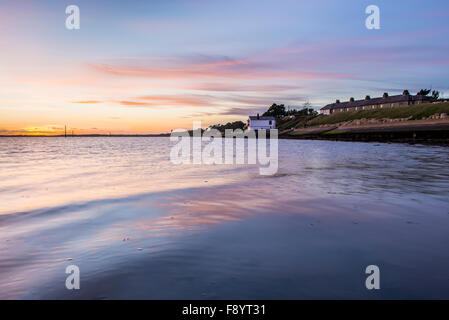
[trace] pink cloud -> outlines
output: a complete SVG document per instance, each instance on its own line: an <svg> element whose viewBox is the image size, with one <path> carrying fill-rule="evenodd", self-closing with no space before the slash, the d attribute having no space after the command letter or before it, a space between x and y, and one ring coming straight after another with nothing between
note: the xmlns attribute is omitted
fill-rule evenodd
<svg viewBox="0 0 449 320"><path fill-rule="evenodd" d="M354 78L354 75L339 73L313 72L263 70L247 70L245 73L240 70L236 70L224 68L196 68L187 66L183 68L163 68L128 66L123 66L99 64L88 64L92 69L105 74L123 77L137 77L153 79L193 79L216 78L260 79L300 79L304 80L325 79L345 79Z"/></svg>
<svg viewBox="0 0 449 320"><path fill-rule="evenodd" d="M192 95L173 96L151 95L137 97L131 100L113 101L124 106L147 107L162 107L167 106L190 107L205 107L217 105L216 98L210 96Z"/></svg>
<svg viewBox="0 0 449 320"><path fill-rule="evenodd" d="M155 60L151 57L142 57L137 61L131 61L120 63L92 63L88 64L89 68L97 72L122 77L146 78L151 79L183 79L187 80L216 78L261 80L268 79L295 79L302 80L325 79L342 79L355 78L351 74L327 72L313 71L308 70L314 64L309 64L306 69L304 66L299 67L295 61L291 61L274 59L268 55L262 55L251 58L237 59L226 56L218 56L200 55L175 59L159 57ZM284 50L296 52L299 49L287 49Z"/></svg>
<svg viewBox="0 0 449 320"><path fill-rule="evenodd" d="M231 83L204 83L189 87L188 89L195 90L206 91L229 92L275 92L293 90L299 90L305 88L300 86L286 85L250 85L242 83L241 84Z"/></svg>
<svg viewBox="0 0 449 320"><path fill-rule="evenodd" d="M77 101L73 103L82 104L93 104L102 103L105 101L91 100L87 100L83 101Z"/></svg>

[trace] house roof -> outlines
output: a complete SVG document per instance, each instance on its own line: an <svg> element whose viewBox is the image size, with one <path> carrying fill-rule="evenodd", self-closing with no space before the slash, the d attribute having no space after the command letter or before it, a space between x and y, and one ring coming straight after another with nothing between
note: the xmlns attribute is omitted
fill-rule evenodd
<svg viewBox="0 0 449 320"><path fill-rule="evenodd" d="M256 116L249 116L249 119L252 120L275 120L275 118L271 116L260 116L259 118Z"/></svg>
<svg viewBox="0 0 449 320"><path fill-rule="evenodd" d="M320 109L322 110L326 110L330 109L358 107L369 105L374 105L390 103L394 103L412 101L422 101L420 100L428 101L432 101L432 98L427 96L418 95L412 96L414 95L397 95L393 96L382 97L369 99L352 101L337 103L329 104Z"/></svg>

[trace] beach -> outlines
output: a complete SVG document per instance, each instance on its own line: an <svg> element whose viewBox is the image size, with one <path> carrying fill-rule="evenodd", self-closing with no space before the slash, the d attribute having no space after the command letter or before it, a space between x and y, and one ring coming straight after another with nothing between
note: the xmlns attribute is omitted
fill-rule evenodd
<svg viewBox="0 0 449 320"><path fill-rule="evenodd" d="M274 176L261 176L256 165L175 165L170 162L170 141L164 137L17 137L0 139L0 298L7 299L386 299L449 299L449 148L420 145L298 140L279 140L279 170ZM369 265L379 265L381 276L381 290L370 291L365 288L365 268ZM66 290L66 270L70 264L80 268L80 290Z"/></svg>

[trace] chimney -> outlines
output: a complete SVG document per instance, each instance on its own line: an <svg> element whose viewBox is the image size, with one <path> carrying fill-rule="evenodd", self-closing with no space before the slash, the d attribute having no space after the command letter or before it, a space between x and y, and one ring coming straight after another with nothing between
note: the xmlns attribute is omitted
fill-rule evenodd
<svg viewBox="0 0 449 320"><path fill-rule="evenodd" d="M402 94L404 96L409 95L409 91L408 90L404 90Z"/></svg>
<svg viewBox="0 0 449 320"><path fill-rule="evenodd" d="M365 98L365 100L370 100L371 99L369 95L368 94Z"/></svg>
<svg viewBox="0 0 449 320"><path fill-rule="evenodd" d="M336 104L339 104L340 102L340 100L338 98L336 101Z"/></svg>
<svg viewBox="0 0 449 320"><path fill-rule="evenodd" d="M352 102L356 101L355 100L352 96L349 101Z"/></svg>
<svg viewBox="0 0 449 320"><path fill-rule="evenodd" d="M257 115L257 120L259 120L260 119L259 112Z"/></svg>
<svg viewBox="0 0 449 320"><path fill-rule="evenodd" d="M383 98L387 98L388 97L388 93L386 92L383 93Z"/></svg>

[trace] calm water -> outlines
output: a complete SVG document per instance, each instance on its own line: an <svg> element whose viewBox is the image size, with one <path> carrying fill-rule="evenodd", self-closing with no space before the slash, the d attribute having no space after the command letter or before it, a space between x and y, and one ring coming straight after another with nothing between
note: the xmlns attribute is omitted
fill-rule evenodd
<svg viewBox="0 0 449 320"><path fill-rule="evenodd" d="M279 170L275 176L261 176L257 166L241 165L172 165L169 160L170 144L168 138L76 138L0 138L0 298L63 298L238 299L381 298L449 298L449 148L415 145L279 140ZM365 287L365 267L372 264L378 265L381 272L381 290L369 292ZM65 288L65 267L76 264L81 270L81 290L71 292Z"/></svg>

